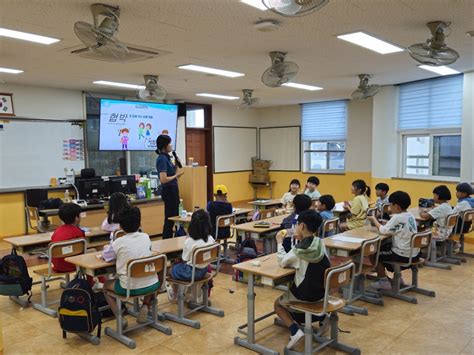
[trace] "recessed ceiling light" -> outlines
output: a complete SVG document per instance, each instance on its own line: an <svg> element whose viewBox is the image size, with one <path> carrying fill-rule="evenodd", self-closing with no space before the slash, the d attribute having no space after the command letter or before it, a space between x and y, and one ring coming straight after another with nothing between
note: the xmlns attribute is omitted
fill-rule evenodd
<svg viewBox="0 0 474 355"><path fill-rule="evenodd" d="M261 0L241 0L241 2L256 8L263 11L266 10L267 10L267 8L263 3Z"/></svg>
<svg viewBox="0 0 474 355"><path fill-rule="evenodd" d="M115 82L107 81L99 80L101 81L94 81L93 84L108 86L125 88L130 89L135 89L135 90L139 89L143 89L146 87L143 85L139 85L124 83Z"/></svg>
<svg viewBox="0 0 474 355"><path fill-rule="evenodd" d="M0 28L0 36L23 40L48 45L60 41L59 39L33 34L8 29L4 28Z"/></svg>
<svg viewBox="0 0 474 355"><path fill-rule="evenodd" d="M0 72L2 73L17 74L23 73L25 71L21 70L8 68L0 68Z"/></svg>
<svg viewBox="0 0 474 355"><path fill-rule="evenodd" d="M436 66L422 65L417 66L422 69L430 71L436 73L440 75L448 75L459 74L460 72L451 68L444 66Z"/></svg>
<svg viewBox="0 0 474 355"><path fill-rule="evenodd" d="M315 86L303 84L296 83L290 82L281 85L285 86L300 89L312 91L322 90L323 88Z"/></svg>
<svg viewBox="0 0 474 355"><path fill-rule="evenodd" d="M381 54L386 54L405 51L404 49L362 32L353 33L342 35L337 36L338 38L346 41L363 47Z"/></svg>
<svg viewBox="0 0 474 355"><path fill-rule="evenodd" d="M224 70L201 66L191 64L187 65L178 66L178 68L183 69L201 72L222 76L234 78L243 76L246 74L241 73Z"/></svg>
<svg viewBox="0 0 474 355"><path fill-rule="evenodd" d="M195 95L197 96L206 97L221 99L228 100L235 100L239 99L239 97L222 95L206 93L199 93Z"/></svg>

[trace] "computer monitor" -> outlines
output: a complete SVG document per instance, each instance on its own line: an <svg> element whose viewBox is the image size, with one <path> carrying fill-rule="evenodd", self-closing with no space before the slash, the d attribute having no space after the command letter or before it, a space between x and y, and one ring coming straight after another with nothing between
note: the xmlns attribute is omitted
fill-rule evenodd
<svg viewBox="0 0 474 355"><path fill-rule="evenodd" d="M113 176L109 177L110 194L114 193L115 192L121 192L125 194L136 194L137 190L136 185L135 175L126 175L124 176Z"/></svg>
<svg viewBox="0 0 474 355"><path fill-rule="evenodd" d="M99 177L97 178L85 179L81 178L77 179L76 183L80 198L85 200L92 199L98 199L103 197L108 196L109 192L108 183Z"/></svg>

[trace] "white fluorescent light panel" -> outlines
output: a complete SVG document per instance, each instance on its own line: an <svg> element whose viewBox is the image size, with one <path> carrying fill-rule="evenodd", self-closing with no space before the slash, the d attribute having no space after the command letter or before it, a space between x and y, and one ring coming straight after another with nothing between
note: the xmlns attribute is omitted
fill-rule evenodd
<svg viewBox="0 0 474 355"><path fill-rule="evenodd" d="M15 74L19 74L25 72L22 70L7 68L0 68L0 72L2 73Z"/></svg>
<svg viewBox="0 0 474 355"><path fill-rule="evenodd" d="M443 76L448 75L459 74L460 72L446 66L436 66L422 65L417 66L422 69L436 73Z"/></svg>
<svg viewBox="0 0 474 355"><path fill-rule="evenodd" d="M337 36L338 38L343 40L360 46L376 52L382 54L387 54L399 52L402 52L404 49L362 32L353 33L342 35Z"/></svg>
<svg viewBox="0 0 474 355"><path fill-rule="evenodd" d="M47 45L55 43L61 41L58 39L34 34L18 31L12 30L4 28L0 28L0 37L5 37L33 42Z"/></svg>
<svg viewBox="0 0 474 355"><path fill-rule="evenodd" d="M246 4L263 11L267 10L267 8L263 3L261 0L241 0L241 2Z"/></svg>
<svg viewBox="0 0 474 355"><path fill-rule="evenodd" d="M178 68L183 69L211 74L233 78L238 77L244 76L246 74L235 72L219 69L207 67L196 65L190 64L188 65L183 65L178 67Z"/></svg>
<svg viewBox="0 0 474 355"><path fill-rule="evenodd" d="M135 90L139 89L143 89L146 87L142 85L129 84L127 83L114 82L101 80L99 81L94 81L93 84L108 86L124 88L129 89L135 89Z"/></svg>
<svg viewBox="0 0 474 355"><path fill-rule="evenodd" d="M239 97L222 95L207 93L199 93L195 95L197 96L206 97L221 99L228 100L235 100L239 99Z"/></svg>
<svg viewBox="0 0 474 355"><path fill-rule="evenodd" d="M290 87L300 89L311 91L313 91L322 90L323 88L315 86L304 84L290 82L288 83L282 84L282 86Z"/></svg>

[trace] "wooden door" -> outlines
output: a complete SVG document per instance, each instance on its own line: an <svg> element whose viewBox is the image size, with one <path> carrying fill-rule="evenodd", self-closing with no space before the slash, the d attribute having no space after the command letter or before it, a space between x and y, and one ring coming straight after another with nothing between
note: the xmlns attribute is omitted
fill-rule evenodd
<svg viewBox="0 0 474 355"><path fill-rule="evenodd" d="M191 156L195 160L193 161L198 163L200 167L206 165L206 131L199 129L190 129L188 128L186 132L186 164Z"/></svg>

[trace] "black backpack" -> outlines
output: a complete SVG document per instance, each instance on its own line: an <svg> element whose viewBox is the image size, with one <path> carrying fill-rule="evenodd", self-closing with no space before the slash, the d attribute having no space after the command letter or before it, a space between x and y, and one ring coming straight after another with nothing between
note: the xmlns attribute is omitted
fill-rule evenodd
<svg viewBox="0 0 474 355"><path fill-rule="evenodd" d="M11 254L3 257L0 264L0 295L11 296L21 296L28 293L28 301L30 303L32 283L32 279L29 275L27 266L24 257L17 255L16 249L12 249Z"/></svg>
<svg viewBox="0 0 474 355"><path fill-rule="evenodd" d="M63 331L63 338L66 338L66 332L77 333L92 333L97 325L97 335L100 339L101 331L101 315L98 308L94 294L90 285L86 279L79 273L67 286L61 296L60 305L58 309L58 316L60 325Z"/></svg>
<svg viewBox="0 0 474 355"><path fill-rule="evenodd" d="M239 250L237 256L236 263L240 263L246 261L254 259L258 256L257 248L256 244L254 240L250 238L245 238L242 242ZM246 282L246 276L242 271L235 270L235 280L237 281L241 280ZM256 280L259 279L259 276L255 276Z"/></svg>

